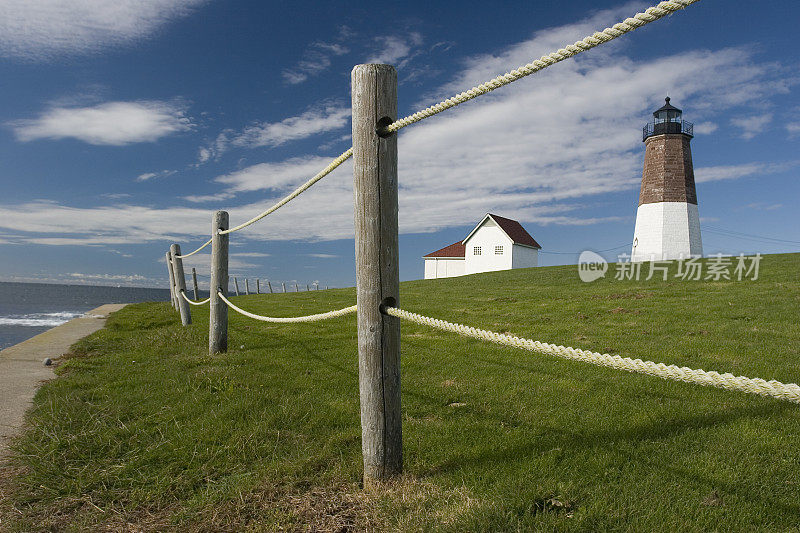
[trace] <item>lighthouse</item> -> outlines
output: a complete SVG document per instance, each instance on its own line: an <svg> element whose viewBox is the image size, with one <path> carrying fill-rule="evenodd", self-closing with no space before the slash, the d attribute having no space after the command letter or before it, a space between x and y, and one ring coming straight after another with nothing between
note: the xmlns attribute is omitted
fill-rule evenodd
<svg viewBox="0 0 800 533"><path fill-rule="evenodd" d="M653 113L653 120L643 127L643 141L645 145L644 165L631 256L633 262L671 260L702 255L702 245L690 142L693 137L693 124L682 119L682 111L670 104L670 98L666 97L664 105Z"/></svg>

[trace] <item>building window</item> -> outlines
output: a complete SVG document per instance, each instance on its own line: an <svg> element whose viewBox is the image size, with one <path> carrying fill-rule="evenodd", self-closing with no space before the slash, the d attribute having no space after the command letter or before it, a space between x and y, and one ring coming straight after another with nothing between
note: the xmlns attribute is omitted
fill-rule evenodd
<svg viewBox="0 0 800 533"><path fill-rule="evenodd" d="M479 246L475 246L473 250L474 250L474 255L477 256L481 255L481 247Z"/></svg>
<svg viewBox="0 0 800 533"><path fill-rule="evenodd" d="M499 246L495 246L495 255L503 255L503 246L501 245L497 245Z"/></svg>

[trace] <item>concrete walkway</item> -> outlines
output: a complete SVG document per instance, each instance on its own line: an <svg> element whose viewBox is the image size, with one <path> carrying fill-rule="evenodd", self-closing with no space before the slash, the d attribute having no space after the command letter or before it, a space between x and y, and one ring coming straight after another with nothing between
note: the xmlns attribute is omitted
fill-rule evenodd
<svg viewBox="0 0 800 533"><path fill-rule="evenodd" d="M83 316L49 330L23 342L0 351L0 459L6 454L8 438L16 433L23 425L25 412L30 405L37 388L44 381L54 378L53 367L42 364L46 358L55 359L68 352L70 346L82 338L102 328L108 315L128 304L106 304L90 311Z"/></svg>

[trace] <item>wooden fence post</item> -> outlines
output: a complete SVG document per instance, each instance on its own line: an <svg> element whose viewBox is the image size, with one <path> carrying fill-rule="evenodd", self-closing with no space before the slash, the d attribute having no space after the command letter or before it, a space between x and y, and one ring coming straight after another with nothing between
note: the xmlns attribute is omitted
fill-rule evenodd
<svg viewBox="0 0 800 533"><path fill-rule="evenodd" d="M171 252L167 251L166 254L166 261L168 266L169 274L170 291L171 301L172 306L176 311L178 308L178 303L176 299L175 288L175 284L174 267Z"/></svg>
<svg viewBox="0 0 800 533"><path fill-rule="evenodd" d="M379 129L388 125L397 117L396 97L397 73L391 65L368 64L355 66L352 72L352 133L354 156L355 240L360 403L361 407L362 442L365 484L397 475L402 472L402 427L400 395L400 320L382 313L382 305L397 306L399 300L397 166L397 136L380 134Z"/></svg>
<svg viewBox="0 0 800 533"><path fill-rule="evenodd" d="M258 278L256 278L256 294L260 294L260 279Z"/></svg>
<svg viewBox="0 0 800 533"><path fill-rule="evenodd" d="M165 260L168 272L168 281L170 293L170 302L172 306L173 300L172 287L170 271L170 267L169 252L166 252Z"/></svg>
<svg viewBox="0 0 800 533"><path fill-rule="evenodd" d="M238 281L237 277L233 276L234 283L236 296L239 296L240 294L239 288Z"/></svg>
<svg viewBox="0 0 800 533"><path fill-rule="evenodd" d="M308 283L306 286L307 286L307 292L311 291L310 290L310 287Z"/></svg>
<svg viewBox="0 0 800 533"><path fill-rule="evenodd" d="M178 299L178 304L182 325L185 326L191 324L191 314L188 303L185 299L186 292L185 273L183 267L179 244L171 244L171 253L173 260L173 269L175 280L176 295Z"/></svg>
<svg viewBox="0 0 800 533"><path fill-rule="evenodd" d="M249 289L249 278L245 278L245 294L248 295L250 294Z"/></svg>
<svg viewBox="0 0 800 533"><path fill-rule="evenodd" d="M212 242L211 265L209 337L209 354L223 353L227 351L228 307L218 295L218 291L227 297L229 280L228 275L228 262L229 234L220 235L217 231L228 229L229 221L228 213L224 211L216 211L212 220Z"/></svg>
<svg viewBox="0 0 800 533"><path fill-rule="evenodd" d="M283 293L286 293L286 287L285 282L282 282Z"/></svg>
<svg viewBox="0 0 800 533"><path fill-rule="evenodd" d="M299 286L297 282L295 282L295 286L296 292L299 292Z"/></svg>
<svg viewBox="0 0 800 533"><path fill-rule="evenodd" d="M196 270L193 266L192 270L193 290L193 299L197 301L198 300L199 290L197 278Z"/></svg>
<svg viewBox="0 0 800 533"><path fill-rule="evenodd" d="M273 293L273 289L271 283L272 282L268 280L268 287L271 295Z"/></svg>

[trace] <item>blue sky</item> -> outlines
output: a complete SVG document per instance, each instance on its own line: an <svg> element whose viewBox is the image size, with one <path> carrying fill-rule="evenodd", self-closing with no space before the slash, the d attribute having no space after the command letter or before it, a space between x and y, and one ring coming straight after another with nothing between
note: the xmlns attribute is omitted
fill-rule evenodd
<svg viewBox="0 0 800 533"><path fill-rule="evenodd" d="M349 79L353 64L384 61L397 67L399 110L403 116L523 64L645 9L650 3L605 1L537 2L296 2L165 0L0 0L0 280L164 286L164 252L173 241L189 252L208 238L213 210L228 209L233 225L252 217L310 177L350 146ZM487 211L519 220L543 247L540 261L543 265L573 263L582 249L605 250L609 260L630 249L644 152L640 129L668 94L696 129L692 145L705 253L774 253L800 250L800 180L800 54L794 41L800 6L787 0L765 3L704 0L678 13L399 133L401 279L422 278L424 254L463 238ZM354 284L351 166L348 162L295 201L258 224L231 236L231 275L343 287ZM199 254L186 262L207 274L208 255Z"/></svg>

